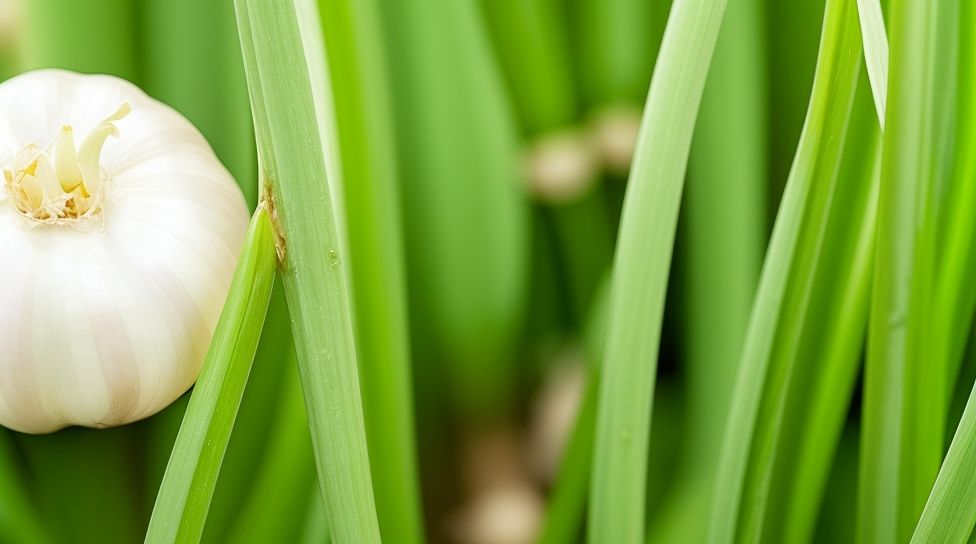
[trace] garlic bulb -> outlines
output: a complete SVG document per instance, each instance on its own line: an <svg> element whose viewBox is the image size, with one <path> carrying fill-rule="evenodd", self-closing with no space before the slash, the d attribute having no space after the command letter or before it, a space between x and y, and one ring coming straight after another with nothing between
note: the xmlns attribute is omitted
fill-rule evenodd
<svg viewBox="0 0 976 544"><path fill-rule="evenodd" d="M160 411L187 390L197 377L231 280L249 217L241 191L200 133L183 117L123 80L107 76L85 76L62 71L46 70L25 74L0 84L0 159L4 188L0 192L0 424L19 431L44 434L71 425L106 427L138 420Z"/></svg>

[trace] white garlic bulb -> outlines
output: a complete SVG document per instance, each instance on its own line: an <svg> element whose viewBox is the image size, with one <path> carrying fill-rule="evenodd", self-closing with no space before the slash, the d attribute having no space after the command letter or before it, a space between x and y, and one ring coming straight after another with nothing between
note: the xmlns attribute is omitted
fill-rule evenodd
<svg viewBox="0 0 976 544"><path fill-rule="evenodd" d="M87 76L53 69L28 73L0 84L0 161L4 186L0 193L0 424L19 431L44 434L71 425L107 427L142 419L160 411L187 390L196 379L229 287L247 225L248 214L242 193L200 133L182 116L125 81L109 76Z"/></svg>

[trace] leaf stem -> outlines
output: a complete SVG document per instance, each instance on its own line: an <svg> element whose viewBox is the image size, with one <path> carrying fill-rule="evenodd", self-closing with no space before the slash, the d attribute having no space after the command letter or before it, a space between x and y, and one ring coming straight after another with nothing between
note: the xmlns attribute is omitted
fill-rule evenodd
<svg viewBox="0 0 976 544"><path fill-rule="evenodd" d="M252 220L245 239L241 257L199 378L195 386L161 485L146 538L146 542L159 543L200 540L226 448L232 431L262 330L274 282L276 268L275 237L267 209L259 208Z"/></svg>
<svg viewBox="0 0 976 544"><path fill-rule="evenodd" d="M653 390L670 261L692 134L706 78L725 9L725 0L677 0L672 8L648 96L624 205L611 286L608 333L599 394L588 534L590 543L634 544L644 541L647 457Z"/></svg>
<svg viewBox="0 0 976 544"><path fill-rule="evenodd" d="M307 59L324 48L323 42L313 43L312 33L303 35L302 25L318 25L317 20L299 22L297 7L294 1L270 0L236 0L238 20L255 125L263 184L272 194L284 243L282 277L290 312L306 406L321 489L334 541L341 544L374 544L380 540L367 447L349 291L333 192L327 176L327 146L324 139L332 136L329 126L321 127Z"/></svg>

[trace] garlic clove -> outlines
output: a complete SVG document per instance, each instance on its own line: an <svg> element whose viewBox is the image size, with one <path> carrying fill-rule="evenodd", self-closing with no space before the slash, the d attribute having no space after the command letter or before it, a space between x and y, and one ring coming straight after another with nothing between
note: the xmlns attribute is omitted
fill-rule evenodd
<svg viewBox="0 0 976 544"><path fill-rule="evenodd" d="M5 186L0 191L0 373L0 424L16 430L35 433L50 432L69 425L105 427L138 420L158 412L186 391L196 379L231 280L249 216L240 190L199 132L180 115L123 80L107 76L84 76L55 69L22 74L0 85L0 166Z"/></svg>

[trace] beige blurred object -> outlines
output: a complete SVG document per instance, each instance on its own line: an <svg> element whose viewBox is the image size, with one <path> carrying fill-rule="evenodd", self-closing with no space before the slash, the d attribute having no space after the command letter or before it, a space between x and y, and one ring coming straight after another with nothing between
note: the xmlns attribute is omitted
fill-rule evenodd
<svg viewBox="0 0 976 544"><path fill-rule="evenodd" d="M565 447L573 428L585 388L586 378L586 362L581 351L577 349L569 349L559 356L559 361L549 372L534 400L530 425L529 450L529 463L534 475L545 483L551 483L557 474Z"/></svg>
<svg viewBox="0 0 976 544"><path fill-rule="evenodd" d="M525 442L522 432L512 423L504 423L493 426L472 430L464 437L461 452L462 482L466 501L448 520L447 528L450 539L460 544L528 544L534 541L541 523L544 507L544 502L541 493L528 473L526 465Z"/></svg>
<svg viewBox="0 0 976 544"><path fill-rule="evenodd" d="M566 130L543 136L530 145L525 160L525 176L528 187L533 196L543 202L554 204L568 203L581 197L592 187L598 178L598 161L587 138L576 131Z"/></svg>
<svg viewBox="0 0 976 544"><path fill-rule="evenodd" d="M609 172L619 175L627 175L634 154L641 121L641 110L631 105L618 105L606 107L594 115L592 123L592 131L593 145L604 166Z"/></svg>
<svg viewBox="0 0 976 544"><path fill-rule="evenodd" d="M450 526L454 541L464 544L529 544L535 541L541 522L544 510L543 500L538 490L528 482L512 481L501 483L481 493L468 502Z"/></svg>
<svg viewBox="0 0 976 544"><path fill-rule="evenodd" d="M521 480L525 479L525 457L519 431L512 425L500 425L470 432L464 439L461 454L461 464L464 492L470 496L479 495L501 483Z"/></svg>

